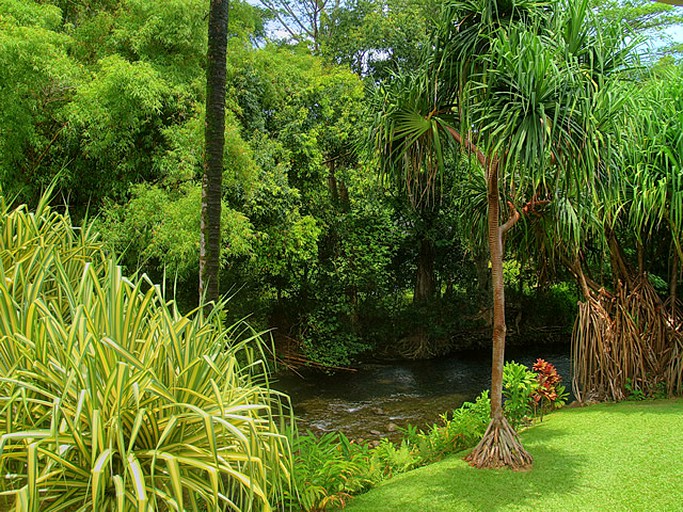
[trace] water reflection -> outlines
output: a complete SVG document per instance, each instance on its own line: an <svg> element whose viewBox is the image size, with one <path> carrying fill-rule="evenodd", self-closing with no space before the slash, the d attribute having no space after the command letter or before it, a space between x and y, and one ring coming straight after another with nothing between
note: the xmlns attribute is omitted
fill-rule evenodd
<svg viewBox="0 0 683 512"><path fill-rule="evenodd" d="M404 361L387 364L364 364L354 372L341 372L330 376L318 373L306 373L303 378L292 375L281 376L274 386L290 395L301 429L323 432L340 430L350 437L366 439L389 435L410 424L422 427L438 421L439 415L475 398L484 389L490 387L490 353L473 354L469 353L428 361ZM531 366L539 356L556 365L568 388L570 363L568 346L509 351L506 358Z"/></svg>

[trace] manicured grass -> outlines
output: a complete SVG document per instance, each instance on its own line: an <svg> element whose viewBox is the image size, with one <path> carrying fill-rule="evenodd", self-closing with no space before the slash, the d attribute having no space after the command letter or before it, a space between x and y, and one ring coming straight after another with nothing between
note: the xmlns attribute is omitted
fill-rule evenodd
<svg viewBox="0 0 683 512"><path fill-rule="evenodd" d="M543 422L522 434L523 443L536 460L532 471L518 472L507 470L478 470L470 467L462 459L462 454L394 478L366 494L355 498L347 508L347 512L368 512L535 511L683 511L683 399L596 405L583 408L568 408L546 417Z"/></svg>

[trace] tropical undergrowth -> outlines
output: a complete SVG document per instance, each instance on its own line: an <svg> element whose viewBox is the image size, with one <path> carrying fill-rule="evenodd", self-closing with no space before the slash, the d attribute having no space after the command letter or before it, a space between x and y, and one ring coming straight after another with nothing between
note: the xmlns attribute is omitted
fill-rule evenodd
<svg viewBox="0 0 683 512"><path fill-rule="evenodd" d="M159 288L143 277L127 278L103 250L95 235L87 226L74 229L68 216L48 207L44 199L34 213L22 206L12 209L0 200L0 467L0 496L17 511L35 511L270 510L272 503L280 503L289 483L291 456L287 437L281 433L282 398L268 388L258 334L242 323L225 329L221 320L223 303L206 315L201 311L181 316L172 300L167 302Z"/></svg>
<svg viewBox="0 0 683 512"><path fill-rule="evenodd" d="M293 438L294 464L293 478L299 494L287 494L287 502L306 511L315 512L345 505L353 495L365 492L380 482L406 471L438 461L449 455L475 446L482 438L490 422L490 404L489 391L485 390L472 402L466 402L457 409L441 416L440 422L423 429L409 425L403 432L403 438L396 442L384 438L376 445L350 440L341 432L326 433L319 437L310 432ZM541 420L544 414L565 405L568 395L554 366L539 358L531 370L522 364L507 362L504 368L504 407L506 418L517 429L528 427L537 419Z"/></svg>

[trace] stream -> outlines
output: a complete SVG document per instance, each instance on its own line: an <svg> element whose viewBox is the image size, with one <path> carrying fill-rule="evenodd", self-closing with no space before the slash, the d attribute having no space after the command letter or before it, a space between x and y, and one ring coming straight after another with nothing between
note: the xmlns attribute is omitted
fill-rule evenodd
<svg viewBox="0 0 683 512"><path fill-rule="evenodd" d="M439 416L458 407L465 401L473 401L481 391L490 386L490 352L463 353L426 361L400 361L388 363L365 363L353 371L340 371L333 375L316 372L306 372L299 376L290 373L279 375L273 387L290 395L300 431L310 430L317 433L340 431L352 439L376 440L381 437L396 437L401 429L411 424L421 428L439 421ZM563 379L565 386L570 387L570 369L569 344L557 346L526 347L522 349L510 349L506 354L506 361L514 361L530 366L540 357L554 364Z"/></svg>

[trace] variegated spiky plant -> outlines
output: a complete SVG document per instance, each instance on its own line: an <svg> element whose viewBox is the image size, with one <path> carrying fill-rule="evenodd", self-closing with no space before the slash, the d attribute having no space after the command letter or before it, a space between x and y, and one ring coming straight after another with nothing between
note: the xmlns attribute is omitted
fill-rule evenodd
<svg viewBox="0 0 683 512"><path fill-rule="evenodd" d="M2 202L0 209L0 476L1 495L19 511L269 510L279 499L288 481L291 461L287 439L280 434L281 398L267 387L258 336L242 325L223 328L218 306L207 317L198 312L184 316L145 278L126 279L115 262L103 252L93 233L86 227L74 229L68 216L50 209L44 200L33 214L24 207L12 209Z"/></svg>

